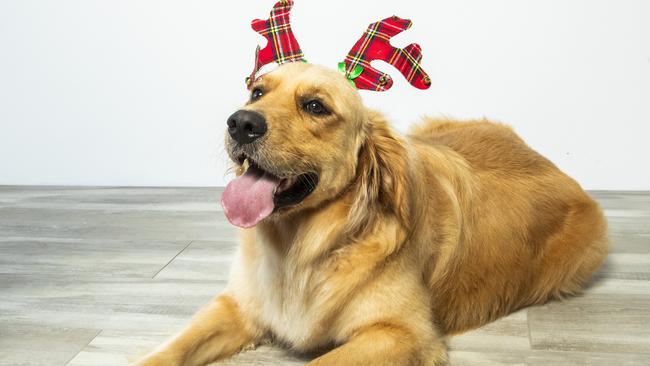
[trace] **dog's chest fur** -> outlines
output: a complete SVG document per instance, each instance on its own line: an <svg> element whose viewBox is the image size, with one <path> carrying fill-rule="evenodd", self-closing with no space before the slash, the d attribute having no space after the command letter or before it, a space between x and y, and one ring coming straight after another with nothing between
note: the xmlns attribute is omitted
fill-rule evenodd
<svg viewBox="0 0 650 366"><path fill-rule="evenodd" d="M322 320L322 313L312 307L314 295L310 277L314 275L311 270L301 274L291 269L289 263L282 263L276 258L270 258L266 256L258 273L258 280L261 285L258 290L260 291L261 313L262 320L268 323L275 334L282 339L286 340L298 347L302 345L319 343L316 338L323 335L323 331L318 329L318 325Z"/></svg>
<svg viewBox="0 0 650 366"><path fill-rule="evenodd" d="M270 329L275 337L282 341L287 342L296 349L306 351L318 345L323 345L329 342L331 335L324 327L325 317L332 312L324 306L322 299L327 297L327 285L322 283L322 275L318 268L300 266L293 262L291 257L280 253L263 236L258 235L254 244L260 252L253 261L240 256L231 276L231 288L246 306L250 306L249 312L257 315L258 321L266 328Z"/></svg>

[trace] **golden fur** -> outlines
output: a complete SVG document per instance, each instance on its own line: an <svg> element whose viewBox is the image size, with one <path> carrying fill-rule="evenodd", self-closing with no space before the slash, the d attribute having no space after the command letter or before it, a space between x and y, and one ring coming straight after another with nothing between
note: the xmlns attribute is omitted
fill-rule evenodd
<svg viewBox="0 0 650 366"><path fill-rule="evenodd" d="M427 119L404 138L395 133L381 114L364 108L357 91L333 70L298 62L280 67L256 83L265 90L262 98L243 107L264 114L268 124L268 135L256 147L255 162L279 175L316 171L320 178L317 189L299 205L272 215L253 229L242 230L242 240L227 289L194 318L186 330L140 361L136 365L200 365L229 356L251 343L256 344L270 338L297 351L332 350L313 360L309 365L443 365L447 360L444 337L480 326L520 308L577 292L601 264L607 252L606 223L599 206L570 178L530 148L508 127L483 120L459 122L447 119ZM328 116L311 116L300 107L308 98L319 98L332 113Z"/></svg>

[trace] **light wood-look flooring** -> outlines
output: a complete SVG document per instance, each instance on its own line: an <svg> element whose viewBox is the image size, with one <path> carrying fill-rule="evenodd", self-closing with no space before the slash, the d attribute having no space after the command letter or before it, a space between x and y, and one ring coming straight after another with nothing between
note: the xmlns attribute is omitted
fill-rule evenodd
<svg viewBox="0 0 650 366"><path fill-rule="evenodd" d="M226 222L218 203L221 190L216 188L136 188L0 187L0 366L52 365L57 366L120 366L151 349L182 327L197 310L223 288L227 279L230 261L236 245L236 230ZM523 310L476 330L449 339L451 365L650 365L650 192L591 192L602 205L608 218L613 245L606 263L584 295ZM269 345L241 354L221 365L303 365L308 359Z"/></svg>

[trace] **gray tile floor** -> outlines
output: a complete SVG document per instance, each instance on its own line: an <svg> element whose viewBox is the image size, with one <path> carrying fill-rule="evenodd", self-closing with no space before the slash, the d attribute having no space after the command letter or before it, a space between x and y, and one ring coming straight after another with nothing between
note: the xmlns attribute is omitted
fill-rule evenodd
<svg viewBox="0 0 650 366"><path fill-rule="evenodd" d="M196 310L224 287L232 254L236 245L236 231L225 220L218 204L219 188L133 188L0 187L0 365L111 366L127 365L131 357L144 353L182 327ZM451 365L650 365L650 193L620 192L593 192L608 215L613 246L605 266L583 296L523 310L476 330L450 339ZM264 346L240 355L224 364L301 365L306 360L271 346Z"/></svg>

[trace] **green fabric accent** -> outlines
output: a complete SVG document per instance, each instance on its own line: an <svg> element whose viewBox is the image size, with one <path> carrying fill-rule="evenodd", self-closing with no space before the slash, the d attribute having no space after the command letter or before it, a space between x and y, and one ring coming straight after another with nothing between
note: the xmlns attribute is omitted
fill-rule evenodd
<svg viewBox="0 0 650 366"><path fill-rule="evenodd" d="M346 62L339 62L338 65L338 71L345 75L351 85L356 88L356 85L353 80L360 76L364 70L362 66L357 64L349 74L348 74L346 69L347 67L345 63Z"/></svg>
<svg viewBox="0 0 650 366"><path fill-rule="evenodd" d="M345 62L339 62L338 65L338 71L343 74L345 75L346 73L346 66Z"/></svg>
<svg viewBox="0 0 650 366"><path fill-rule="evenodd" d="M354 80L352 79L356 79L359 75L360 76L364 69L362 66L357 64L353 69L348 78Z"/></svg>

